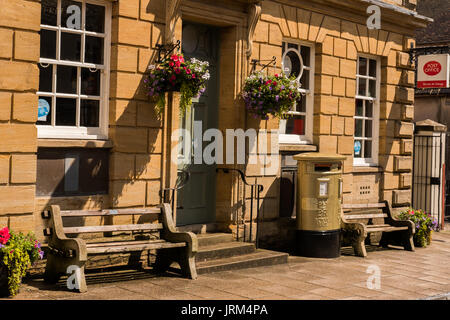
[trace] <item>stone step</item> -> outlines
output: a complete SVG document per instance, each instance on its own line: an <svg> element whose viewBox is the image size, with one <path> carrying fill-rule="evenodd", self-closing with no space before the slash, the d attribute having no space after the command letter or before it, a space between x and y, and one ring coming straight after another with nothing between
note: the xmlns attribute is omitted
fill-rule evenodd
<svg viewBox="0 0 450 320"><path fill-rule="evenodd" d="M200 247L196 255L196 261L200 262L208 260L224 258L247 254L255 252L255 246L253 243L233 242L224 242L222 243Z"/></svg>
<svg viewBox="0 0 450 320"><path fill-rule="evenodd" d="M233 241L233 237L231 233L208 233L204 234L197 234L198 243L200 248L202 247L214 245L222 243L229 242L228 243Z"/></svg>
<svg viewBox="0 0 450 320"><path fill-rule="evenodd" d="M222 271L234 270L248 268L281 264L287 263L288 259L288 254L261 249L257 249L255 252L231 257L217 259L205 261L200 262L196 263L197 271L198 274L203 274Z"/></svg>

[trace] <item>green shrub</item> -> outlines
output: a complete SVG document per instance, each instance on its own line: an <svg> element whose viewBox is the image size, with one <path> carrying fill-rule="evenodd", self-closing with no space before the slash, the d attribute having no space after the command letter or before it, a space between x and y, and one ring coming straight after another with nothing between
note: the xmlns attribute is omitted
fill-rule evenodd
<svg viewBox="0 0 450 320"><path fill-rule="evenodd" d="M0 253L1 261L8 271L8 286L10 295L13 296L17 294L22 280L29 268L39 259L43 259L43 252L40 244L36 239L33 233L29 233L26 235L19 233L10 232L7 227L0 230Z"/></svg>
<svg viewBox="0 0 450 320"><path fill-rule="evenodd" d="M415 245L422 247L426 247L431 240L431 232L438 229L438 222L428 214L422 210L417 210L412 208L409 209L401 212L399 216L400 220L409 220L415 223L416 231L414 235L414 239Z"/></svg>

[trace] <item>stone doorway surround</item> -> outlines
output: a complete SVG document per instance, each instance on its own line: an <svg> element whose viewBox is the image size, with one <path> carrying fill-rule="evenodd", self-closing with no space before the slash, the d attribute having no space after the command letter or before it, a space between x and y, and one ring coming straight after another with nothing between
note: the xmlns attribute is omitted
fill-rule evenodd
<svg viewBox="0 0 450 320"><path fill-rule="evenodd" d="M246 117L245 108L239 98L240 90L250 65L249 61L252 51L251 39L262 8L254 1L228 1L206 2L201 3L196 1L166 1L166 11L165 42L167 44L182 40L182 22L190 22L211 25L220 28L219 60L219 89L218 127L224 134L224 145L226 145L225 130L229 128L241 128L245 130L248 126ZM182 226L180 229L201 233L222 231L229 232L233 224L232 220L243 208L238 203L242 190L237 176L218 174L216 182L216 222L211 224ZM174 138L170 139L172 132L177 129L179 116L177 105L180 97L175 94L169 97L164 121L165 125L164 158L164 187L168 188L174 185L177 177L177 166L171 163L171 153L178 140ZM176 220L176 209L174 213Z"/></svg>

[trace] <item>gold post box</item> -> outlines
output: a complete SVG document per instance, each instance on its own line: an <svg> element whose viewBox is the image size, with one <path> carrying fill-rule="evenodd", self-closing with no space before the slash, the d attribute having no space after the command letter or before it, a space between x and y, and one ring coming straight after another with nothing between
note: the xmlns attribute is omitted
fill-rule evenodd
<svg viewBox="0 0 450 320"><path fill-rule="evenodd" d="M297 182L298 190L297 194L296 231L296 252L302 256L324 258L332 258L340 256L340 216L342 192L342 163L346 158L345 156L325 154L321 153L305 153L294 156L294 159L298 161L298 169Z"/></svg>

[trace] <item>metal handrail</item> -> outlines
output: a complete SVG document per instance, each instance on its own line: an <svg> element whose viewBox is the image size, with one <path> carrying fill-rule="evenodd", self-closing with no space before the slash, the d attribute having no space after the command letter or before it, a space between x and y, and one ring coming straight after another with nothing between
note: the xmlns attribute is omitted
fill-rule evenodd
<svg viewBox="0 0 450 320"><path fill-rule="evenodd" d="M174 188L164 188L162 191L162 195L161 195L164 201L162 202L166 202L166 194L171 191L171 196L168 200L167 202L171 204L172 209L172 213L174 213L175 205L174 198L175 200L175 192L185 187L188 182L189 182L190 176L190 172L186 170L182 169L178 169L177 171L178 173L182 173L183 177L181 181L177 179L177 181Z"/></svg>
<svg viewBox="0 0 450 320"><path fill-rule="evenodd" d="M250 215L250 234L249 238L251 243L252 234L253 216L253 201L256 194L257 208L257 213L256 220L257 226L255 244L256 248L260 247L259 246L260 218L260 194L264 189L263 185L256 183L254 184L248 183L247 178L243 171L239 169L218 167L215 172L221 171L227 174L231 171L237 172L240 176L244 184L251 187L251 192ZM237 239L239 242L239 219L237 219ZM246 236L244 227L244 242ZM245 197L244 199L244 206L245 204Z"/></svg>

